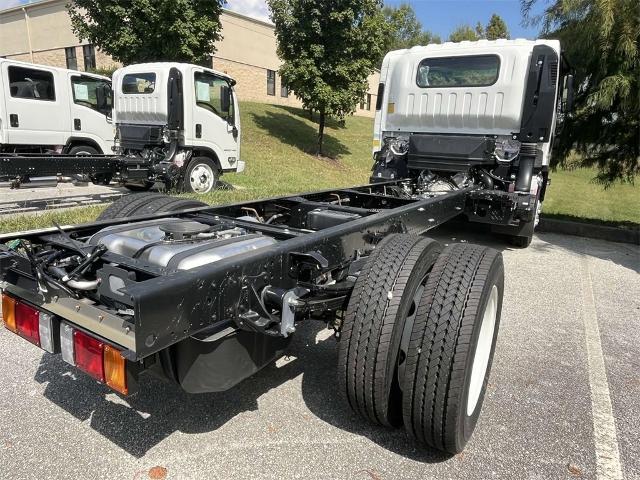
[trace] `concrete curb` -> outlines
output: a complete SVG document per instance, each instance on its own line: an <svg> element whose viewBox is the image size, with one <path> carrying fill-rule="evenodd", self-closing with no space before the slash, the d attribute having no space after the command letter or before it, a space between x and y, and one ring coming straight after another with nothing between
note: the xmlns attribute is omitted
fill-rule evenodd
<svg viewBox="0 0 640 480"><path fill-rule="evenodd" d="M578 236L606 240L614 242L627 243L640 245L640 228L628 228L616 227L566 220L547 218L542 216L536 231L541 232L558 233Z"/></svg>

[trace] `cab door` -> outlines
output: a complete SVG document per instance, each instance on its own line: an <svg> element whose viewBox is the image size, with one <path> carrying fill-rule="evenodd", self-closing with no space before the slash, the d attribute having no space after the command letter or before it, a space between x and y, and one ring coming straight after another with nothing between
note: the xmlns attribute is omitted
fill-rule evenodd
<svg viewBox="0 0 640 480"><path fill-rule="evenodd" d="M191 129L189 136L193 145L205 146L213 150L218 156L223 170L236 168L239 157L239 122L237 106L231 87L226 79L206 71L195 71L193 79L194 99L192 123L186 127Z"/></svg>
<svg viewBox="0 0 640 480"><path fill-rule="evenodd" d="M8 63L2 63L1 72L5 86L8 90L5 95L5 103L8 126L8 143L24 145L65 145L70 125L68 98L64 88L60 88L56 79L58 74L55 70L44 67L34 67Z"/></svg>
<svg viewBox="0 0 640 480"><path fill-rule="evenodd" d="M74 138L94 140L101 148L102 153L110 154L114 139L114 128L111 120L112 102L111 94L106 99L106 105L101 105L99 89L103 92L106 90L111 91L111 85L108 80L81 74L76 72L69 72L68 77L71 94L71 101L70 105L71 115L70 136Z"/></svg>

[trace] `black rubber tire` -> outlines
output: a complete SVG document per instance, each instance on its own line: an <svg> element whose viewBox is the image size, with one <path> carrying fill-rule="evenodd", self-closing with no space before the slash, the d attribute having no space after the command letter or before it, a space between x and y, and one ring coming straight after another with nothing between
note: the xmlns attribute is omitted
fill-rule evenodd
<svg viewBox="0 0 640 480"><path fill-rule="evenodd" d="M182 185L182 191L190 193L208 193L216 189L220 175L220 170L214 161L207 157L199 156L200 157L195 157L190 160L185 170ZM191 186L190 177L193 170L198 164L204 164L211 168L211 170L214 176L211 188L205 192L195 192Z"/></svg>
<svg viewBox="0 0 640 480"><path fill-rule="evenodd" d="M204 206L208 205L203 202L195 200L178 198L155 192L142 193L132 194L122 197L114 202L98 216L97 220L102 220L131 217L145 215L150 215L156 213L170 212Z"/></svg>
<svg viewBox="0 0 640 480"><path fill-rule="evenodd" d="M402 422L402 403L397 374L400 344L406 320L411 308L416 308L414 297L441 251L441 246L436 240L412 235L394 234L385 238L372 253L362 269L354 287L345 315L340 338L338 372L340 385L352 409L373 423L388 426L400 426Z"/></svg>
<svg viewBox="0 0 640 480"><path fill-rule="evenodd" d="M445 249L436 262L428 278L411 334L403 383L403 414L405 429L419 443L450 453L458 453L464 448L474 429L482 406L490 371L499 327L504 287L504 270L501 253L489 248L470 244L455 244ZM485 375L474 410L467 416L467 406L472 367L485 310L494 285L497 289L497 309L493 335Z"/></svg>
<svg viewBox="0 0 640 480"><path fill-rule="evenodd" d="M87 145L76 145L69 149L68 154L71 155L85 154L88 155L96 155L101 153L95 148Z"/></svg>
<svg viewBox="0 0 640 480"><path fill-rule="evenodd" d="M197 200L183 199L168 196L165 198L159 198L135 210L134 215L136 216L167 212L173 212L191 208L195 208L199 207L208 206L208 204Z"/></svg>
<svg viewBox="0 0 640 480"><path fill-rule="evenodd" d="M155 192L147 192L143 193L130 194L122 197L112 203L97 217L97 220L103 220L121 218L129 216L138 208L149 202L151 202L159 198L171 198L165 195Z"/></svg>

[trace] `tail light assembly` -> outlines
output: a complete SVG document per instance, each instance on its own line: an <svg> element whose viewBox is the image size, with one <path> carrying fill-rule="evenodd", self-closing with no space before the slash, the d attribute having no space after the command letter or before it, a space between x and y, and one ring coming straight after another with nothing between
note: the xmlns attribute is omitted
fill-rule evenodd
<svg viewBox="0 0 640 480"><path fill-rule="evenodd" d="M48 313L40 310L9 295L2 293L2 319L6 328L50 353L60 353L64 361L78 368L100 382L105 383L114 390L124 395L129 395L127 363L120 350L85 332L80 330Z"/></svg>

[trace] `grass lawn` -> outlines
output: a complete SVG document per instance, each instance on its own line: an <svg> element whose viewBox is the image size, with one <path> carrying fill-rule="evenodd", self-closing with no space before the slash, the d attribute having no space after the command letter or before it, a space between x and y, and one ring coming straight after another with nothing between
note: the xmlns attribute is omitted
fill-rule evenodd
<svg viewBox="0 0 640 480"><path fill-rule="evenodd" d="M549 186L543 207L543 215L589 221L601 221L614 224L640 224L640 187L629 184L616 184L605 190L601 185L594 184L592 180L595 175L595 170L587 169L577 169L573 170L560 170L550 173L551 182Z"/></svg>
<svg viewBox="0 0 640 480"><path fill-rule="evenodd" d="M326 128L325 143L325 158L317 158L314 154L317 126L302 110L288 107L244 102L241 107L242 136L241 157L248 164L245 173L224 175L223 180L239 187L231 191L217 191L198 197L204 201L217 204L338 187L350 186L366 183L370 174L373 119L362 117L348 117L344 126L331 120ZM618 185L606 190L589 182L594 173L588 170L555 171L543 210L549 214L581 217L598 220L640 223L640 189L629 185ZM63 211L54 210L37 215L24 215L0 220L0 233L50 226L54 220L61 224L83 223L93 220L104 207L95 206Z"/></svg>

